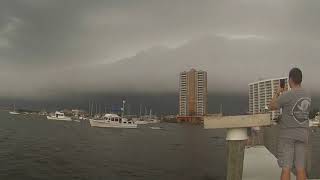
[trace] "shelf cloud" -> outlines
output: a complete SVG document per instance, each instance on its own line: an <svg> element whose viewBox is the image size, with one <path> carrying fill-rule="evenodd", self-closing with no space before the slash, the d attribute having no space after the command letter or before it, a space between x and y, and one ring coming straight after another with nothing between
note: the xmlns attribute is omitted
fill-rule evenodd
<svg viewBox="0 0 320 180"><path fill-rule="evenodd" d="M83 0L29 0L21 1L5 0L0 2L0 96L41 96L57 95L73 91L94 92L134 91L145 92L177 91L177 74L182 70L187 70L193 67L208 71L210 86L210 91L221 91L225 90L246 93L247 83L262 78L286 75L290 68L298 66L304 70L306 87L316 94L320 89L320 85L316 82L319 76L320 56L320 25L319 21L320 13L318 9L320 2L315 0L308 1L292 0L279 1L275 0L264 0L260 1L250 0L225 1L205 0L201 1L187 0L164 0L160 1L140 0L133 1L111 0L104 1L96 0L89 1Z"/></svg>

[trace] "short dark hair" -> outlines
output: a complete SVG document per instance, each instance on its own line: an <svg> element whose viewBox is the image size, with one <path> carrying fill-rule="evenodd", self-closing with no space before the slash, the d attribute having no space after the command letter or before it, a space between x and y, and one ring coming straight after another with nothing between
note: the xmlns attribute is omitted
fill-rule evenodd
<svg viewBox="0 0 320 180"><path fill-rule="evenodd" d="M302 71L298 68L292 68L289 73L289 79L291 79L294 83L298 85L301 84L302 80Z"/></svg>

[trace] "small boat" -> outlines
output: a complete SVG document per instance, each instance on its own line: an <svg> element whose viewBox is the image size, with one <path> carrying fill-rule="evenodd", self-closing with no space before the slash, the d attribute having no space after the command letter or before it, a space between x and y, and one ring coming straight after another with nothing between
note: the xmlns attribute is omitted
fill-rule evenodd
<svg viewBox="0 0 320 180"><path fill-rule="evenodd" d="M155 119L151 119L147 118L145 119L135 118L132 120L136 123L134 124L142 125L156 123L160 123L160 120Z"/></svg>
<svg viewBox="0 0 320 180"><path fill-rule="evenodd" d="M163 128L159 127L150 127L151 129L156 130L161 130Z"/></svg>
<svg viewBox="0 0 320 180"><path fill-rule="evenodd" d="M81 121L84 120L88 120L88 118L86 117L81 116L77 119Z"/></svg>
<svg viewBox="0 0 320 180"><path fill-rule="evenodd" d="M318 115L317 115L314 120L309 120L309 126L312 127L319 127L320 125L320 116Z"/></svg>
<svg viewBox="0 0 320 180"><path fill-rule="evenodd" d="M71 117L69 117L65 116L63 112L56 111L54 115L48 116L47 117L48 120L57 120L68 121L72 121Z"/></svg>
<svg viewBox="0 0 320 180"><path fill-rule="evenodd" d="M21 113L14 111L10 111L9 114L15 115L19 115Z"/></svg>
<svg viewBox="0 0 320 180"><path fill-rule="evenodd" d="M134 123L140 125L148 124L149 122L144 120L138 119L133 119Z"/></svg>
<svg viewBox="0 0 320 180"><path fill-rule="evenodd" d="M19 115L20 113L16 111L15 104L13 106L13 111L10 111L9 114L15 115Z"/></svg>
<svg viewBox="0 0 320 180"><path fill-rule="evenodd" d="M148 119L149 123L160 123L160 120L156 119L149 119L149 121Z"/></svg>
<svg viewBox="0 0 320 180"><path fill-rule="evenodd" d="M309 127L319 127L320 125L319 121L315 121L311 120L309 122Z"/></svg>
<svg viewBox="0 0 320 180"><path fill-rule="evenodd" d="M125 118L123 118L115 114L105 114L102 119L90 119L90 125L93 127L113 128L127 128L131 129L133 128L137 128L137 124L136 124L132 121Z"/></svg>
<svg viewBox="0 0 320 180"><path fill-rule="evenodd" d="M43 116L47 116L49 114L45 111L42 111L38 113L40 114L38 115Z"/></svg>

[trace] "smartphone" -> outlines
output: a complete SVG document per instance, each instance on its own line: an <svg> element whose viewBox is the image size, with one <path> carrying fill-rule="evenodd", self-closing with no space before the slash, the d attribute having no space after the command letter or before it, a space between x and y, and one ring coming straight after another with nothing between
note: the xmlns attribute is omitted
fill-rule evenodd
<svg viewBox="0 0 320 180"><path fill-rule="evenodd" d="M280 79L280 88L283 88L284 90L285 86L285 79Z"/></svg>

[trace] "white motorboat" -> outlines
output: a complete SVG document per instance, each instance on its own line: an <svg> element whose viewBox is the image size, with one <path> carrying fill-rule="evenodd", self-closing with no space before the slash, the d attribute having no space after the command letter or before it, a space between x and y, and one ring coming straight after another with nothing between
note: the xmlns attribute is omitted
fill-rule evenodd
<svg viewBox="0 0 320 180"><path fill-rule="evenodd" d="M68 121L72 121L71 117L69 117L65 116L63 112L56 111L54 115L48 116L47 115L47 119L52 120L57 120Z"/></svg>
<svg viewBox="0 0 320 180"><path fill-rule="evenodd" d="M123 118L115 114L105 114L102 119L90 119L90 124L92 127L96 127L113 128L137 128L137 124L136 124L132 121L125 118Z"/></svg>

